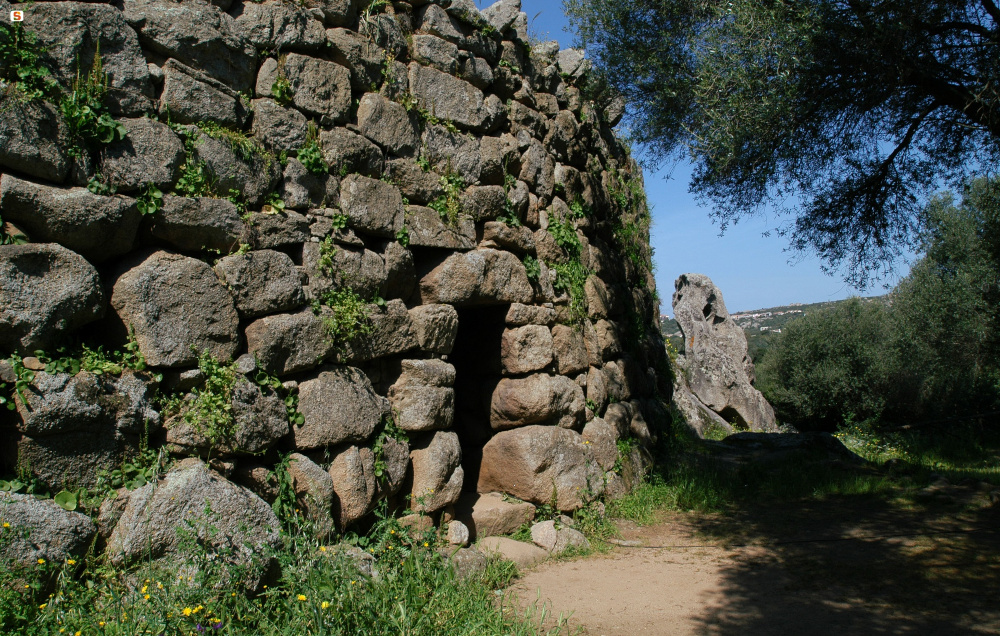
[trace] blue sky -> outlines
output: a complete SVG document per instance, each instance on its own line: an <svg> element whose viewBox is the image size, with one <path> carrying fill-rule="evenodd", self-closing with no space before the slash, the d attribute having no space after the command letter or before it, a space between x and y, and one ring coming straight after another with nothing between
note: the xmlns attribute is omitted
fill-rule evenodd
<svg viewBox="0 0 1000 636"><path fill-rule="evenodd" d="M762 234L781 225L785 220L774 216L744 219L721 236L719 229L709 218L709 209L700 205L687 190L691 166L683 163L646 173L645 182L653 217L651 240L654 248L657 285L663 302L660 312L673 315L669 303L675 278L682 273L695 272L708 275L722 291L729 311L737 311L781 305L796 302L809 303L840 299L860 294L840 279L822 273L820 259L810 256L794 255L786 251L787 240L772 233L768 238ZM531 33L543 40L558 40L563 48L573 45L574 35L566 31L569 22L563 13L561 0L522 0L522 9L528 14ZM876 295L883 292L882 287L875 287L863 295ZM492 0L476 0L478 7L483 8L492 4Z"/></svg>

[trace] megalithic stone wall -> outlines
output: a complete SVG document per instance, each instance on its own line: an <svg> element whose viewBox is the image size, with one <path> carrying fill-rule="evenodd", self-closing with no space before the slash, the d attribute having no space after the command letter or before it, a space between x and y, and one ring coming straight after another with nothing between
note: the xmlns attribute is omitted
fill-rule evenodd
<svg viewBox="0 0 1000 636"><path fill-rule="evenodd" d="M518 0L504 0L480 13L470 0L364 2L337 0L293 2L126 0L117 3L47 2L26 6L18 45L39 57L0 61L0 214L4 223L0 267L0 391L18 408L1 412L5 469L50 490L103 487L109 473L144 451L180 460L156 489L127 473L131 495L102 511L101 527L118 559L128 559L144 525L171 522L202 495L273 500L277 490L269 472L281 463L319 527L346 527L365 517L382 498L437 514L476 492L503 492L532 503L572 510L604 492L623 493L629 465L669 419L661 405L670 395L670 372L659 332L641 172L613 131L623 111L592 75L583 52L529 40ZM154 550L170 551L169 532ZM270 513L254 504L259 524Z"/></svg>

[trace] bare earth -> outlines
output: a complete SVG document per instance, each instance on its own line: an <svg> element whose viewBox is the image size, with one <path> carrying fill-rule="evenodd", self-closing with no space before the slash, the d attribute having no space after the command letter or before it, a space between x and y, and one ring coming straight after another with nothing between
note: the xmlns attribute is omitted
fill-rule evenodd
<svg viewBox="0 0 1000 636"><path fill-rule="evenodd" d="M607 636L630 634L671 635L776 634L787 635L868 634L963 635L1000 633L1000 509L971 488L925 503L903 506L872 500L810 502L724 516L671 513L656 524L642 528L627 522L619 524L623 540L641 542L643 547L616 547L611 553L579 559L549 562L526 574L513 588L523 603L548 602L553 616L569 615L570 632Z"/></svg>

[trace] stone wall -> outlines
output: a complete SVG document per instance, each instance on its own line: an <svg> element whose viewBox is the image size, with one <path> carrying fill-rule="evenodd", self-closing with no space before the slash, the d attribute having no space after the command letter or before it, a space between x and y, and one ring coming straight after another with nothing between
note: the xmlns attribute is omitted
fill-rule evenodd
<svg viewBox="0 0 1000 636"><path fill-rule="evenodd" d="M659 334L641 173L611 129L621 117L621 103L604 96L581 51L529 42L519 0L504 0L480 13L470 0L363 3L353 0L282 2L127 0L113 3L49 2L27 6L24 28L37 34L41 61L56 82L32 97L0 66L0 205L6 245L0 246L0 356L0 380L17 411L3 413L5 475L18 473L53 491L93 485L145 448L179 460L157 489L139 488L102 512L101 528L118 558L126 560L142 523L171 522L206 493L274 500L273 469L283 456L303 505L320 526L343 528L363 519L381 499L435 514L464 514L480 503L475 493L498 492L571 511L600 495L623 493L645 446L668 419L657 394L669 400L670 374ZM122 126L94 134L69 121L59 105L82 90L96 59L108 82L97 109ZM130 352L115 365L96 368L80 346Z"/></svg>

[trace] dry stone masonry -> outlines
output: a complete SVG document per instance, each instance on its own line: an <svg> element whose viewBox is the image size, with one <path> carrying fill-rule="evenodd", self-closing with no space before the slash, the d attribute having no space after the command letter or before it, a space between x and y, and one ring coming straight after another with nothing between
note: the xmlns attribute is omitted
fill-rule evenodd
<svg viewBox="0 0 1000 636"><path fill-rule="evenodd" d="M39 542L18 557L79 553L97 532L113 564L169 555L177 548L176 523L207 516L218 531L205 539L232 546L235 561L275 544L280 521L271 510L283 474L318 531L331 533L365 521L380 501L450 521L455 543L516 530L543 504L567 512L625 491L645 462L643 451L666 426L672 375L659 332L641 172L613 132L622 108L590 73L583 52L530 42L519 0L501 0L481 13L470 1L247 0L123 0L119 2L45 2L23 7L46 78L28 86L0 66L0 240L0 391L17 409L0 409L2 474L49 491L107 487L110 472L158 456L166 469L150 481L131 477L96 521L20 494L0 493L0 515L37 528ZM66 105L72 96L90 98L92 118L70 121ZM549 551L580 539L553 526L544 538Z"/></svg>

